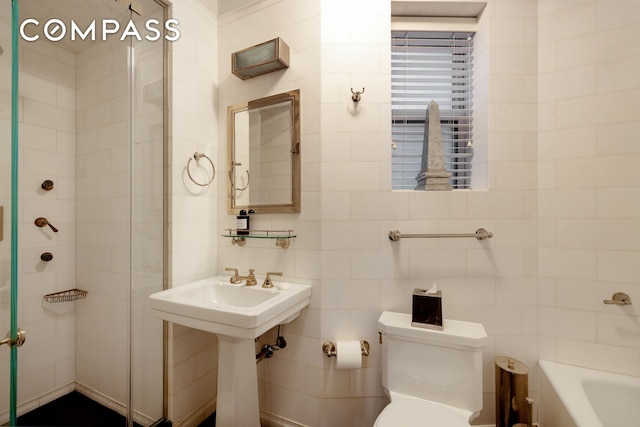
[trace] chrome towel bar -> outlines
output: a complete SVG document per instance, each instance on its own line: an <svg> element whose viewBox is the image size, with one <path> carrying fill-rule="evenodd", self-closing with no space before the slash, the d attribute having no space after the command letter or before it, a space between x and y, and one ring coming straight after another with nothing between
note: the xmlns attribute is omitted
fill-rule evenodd
<svg viewBox="0 0 640 427"><path fill-rule="evenodd" d="M484 240L493 237L493 233L488 231L483 228L478 228L475 233L459 234L444 233L442 234L403 234L398 230L394 230L390 231L388 235L390 240L394 241L398 241L402 238L466 238L473 237L479 240Z"/></svg>

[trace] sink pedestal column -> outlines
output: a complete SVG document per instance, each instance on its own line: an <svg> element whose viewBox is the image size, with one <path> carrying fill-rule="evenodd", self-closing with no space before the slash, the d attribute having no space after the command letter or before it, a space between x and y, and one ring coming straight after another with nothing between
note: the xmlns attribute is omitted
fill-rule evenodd
<svg viewBox="0 0 640 427"><path fill-rule="evenodd" d="M248 339L236 338L218 334L218 369L217 390L216 425L223 426L252 427L260 427L258 389L257 372L255 354L255 339Z"/></svg>

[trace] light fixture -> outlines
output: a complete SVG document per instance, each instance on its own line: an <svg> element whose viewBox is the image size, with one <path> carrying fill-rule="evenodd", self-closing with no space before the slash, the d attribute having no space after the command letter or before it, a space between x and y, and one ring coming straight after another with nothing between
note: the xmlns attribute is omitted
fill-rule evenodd
<svg viewBox="0 0 640 427"><path fill-rule="evenodd" d="M289 46L279 37L269 41L259 44L232 54L232 73L243 80L289 67Z"/></svg>

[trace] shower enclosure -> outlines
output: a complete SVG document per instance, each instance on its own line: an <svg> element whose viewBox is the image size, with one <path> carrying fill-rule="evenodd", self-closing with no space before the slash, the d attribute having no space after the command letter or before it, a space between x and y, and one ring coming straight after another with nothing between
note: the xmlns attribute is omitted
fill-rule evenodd
<svg viewBox="0 0 640 427"><path fill-rule="evenodd" d="M148 295L165 287L165 182L164 175L166 136L166 39L145 38L145 24L150 18L162 23L167 19L167 5L155 0L136 0L132 12L128 2L109 0L16 0L0 3L0 286L0 335L9 331L13 343L17 326L27 332L24 346L0 346L0 423L14 423L17 416L75 390L126 416L126 425L150 425L164 417L163 324L152 316L146 302ZM89 29L94 21L96 32L71 40L71 26ZM143 37L121 37L131 20ZM102 28L121 30L103 41Z"/></svg>

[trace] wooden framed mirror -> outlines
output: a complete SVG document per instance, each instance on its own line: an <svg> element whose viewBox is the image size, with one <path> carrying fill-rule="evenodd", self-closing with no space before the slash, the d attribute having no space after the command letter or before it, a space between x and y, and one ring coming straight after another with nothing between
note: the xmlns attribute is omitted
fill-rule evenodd
<svg viewBox="0 0 640 427"><path fill-rule="evenodd" d="M256 213L285 213L300 212L300 96L299 89L227 107L228 147L228 189L229 213L237 214L242 209L247 210L251 209Z"/></svg>

